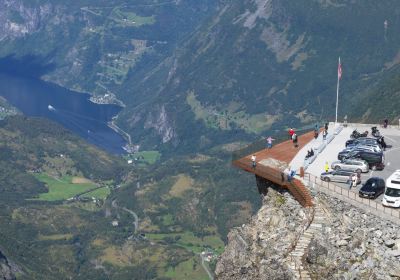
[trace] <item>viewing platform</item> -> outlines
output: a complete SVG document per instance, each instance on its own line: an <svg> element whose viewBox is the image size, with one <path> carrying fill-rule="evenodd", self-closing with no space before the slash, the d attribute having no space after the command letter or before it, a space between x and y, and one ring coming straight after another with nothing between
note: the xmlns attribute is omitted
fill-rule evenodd
<svg viewBox="0 0 400 280"><path fill-rule="evenodd" d="M296 156L299 151L311 141L314 139L314 131L310 131L298 136L298 147L295 147L292 140L286 140L280 143L275 144L269 149L266 148L266 141L264 140L259 142L258 146L263 145L265 148L259 147L259 151L253 152L257 145L252 148L247 148L240 151L234 156L232 163L235 166L256 175L258 187L261 193L262 184L267 185L268 181L283 188L288 190L303 207L312 207L313 205L312 197L307 189L301 180L293 178L289 181L288 180L287 172L291 162ZM252 167L251 155L256 155L256 168ZM286 139L288 139L290 135L286 134ZM277 138L273 143L279 141Z"/></svg>
<svg viewBox="0 0 400 280"><path fill-rule="evenodd" d="M330 123L328 129L329 133L325 139L320 135L314 140L314 131L296 131L302 135L298 137L298 147L295 148L287 133L283 132L281 137L276 137L275 145L270 149L266 149L266 139L261 140L233 153L232 164L237 167L255 175L259 192L265 194L271 186L288 190L303 207L311 207L315 206L313 199L320 192L346 202L360 209L376 216L390 221L400 225L400 208L382 206L383 193L374 199L365 198L359 195L359 191L367 180L373 177L379 177L386 181L400 166L400 125L390 125L386 128L379 127L380 133L386 140L387 148L384 152L384 170L371 170L361 174L361 183L355 187L349 188L348 182L322 181L320 175L324 170L327 162L331 171L331 164L337 160L338 153L345 148L345 144L353 130L367 131L373 126L380 126L376 124L366 124L354 123L338 124ZM298 174L288 182L288 173L289 167ZM315 152L314 156L305 159L307 152L310 148ZM256 155L256 167L252 168L251 155Z"/></svg>

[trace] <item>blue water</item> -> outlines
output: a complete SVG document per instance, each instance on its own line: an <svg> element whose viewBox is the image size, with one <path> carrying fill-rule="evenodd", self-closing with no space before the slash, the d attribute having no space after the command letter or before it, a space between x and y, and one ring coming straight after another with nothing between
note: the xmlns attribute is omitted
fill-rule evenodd
<svg viewBox="0 0 400 280"><path fill-rule="evenodd" d="M57 122L77 134L91 143L105 150L115 154L120 154L124 153L123 147L126 143L123 137L107 126L107 122L121 110L121 107L114 105L101 105L90 102L88 94L78 93L56 85L51 83L45 82L38 78L9 73L0 72L0 95L7 99L9 103L16 107L24 114L28 116L44 117ZM54 106L54 110L49 110L48 105Z"/></svg>

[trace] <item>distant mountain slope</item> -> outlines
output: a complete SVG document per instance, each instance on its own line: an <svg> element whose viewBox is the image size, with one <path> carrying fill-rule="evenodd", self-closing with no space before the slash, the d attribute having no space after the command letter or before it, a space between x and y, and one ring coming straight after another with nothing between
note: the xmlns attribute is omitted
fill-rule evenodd
<svg viewBox="0 0 400 280"><path fill-rule="evenodd" d="M85 91L98 95L111 94L119 94L119 87L126 82L128 76L143 68L155 66L176 47L177 43L196 27L213 9L215 5L211 0L200 1L138 0L131 1L121 0L103 1L89 0L69 2L42 0L33 1L17 0L0 0L0 57L11 55L18 57L29 55L33 55L38 63L51 66L47 69L52 71L45 73L35 73L35 69L27 69L33 74L46 74L44 78L64 86L78 90Z"/></svg>
<svg viewBox="0 0 400 280"><path fill-rule="evenodd" d="M222 253L227 233L231 227L243 224L260 205L259 197L252 178L232 168L228 159L228 146L205 154L178 157L147 167L128 165L121 159L99 150L60 126L47 120L17 116L0 121L0 262L3 253L15 272L23 275L23 279L119 279L175 279L204 279L207 275L201 264L200 251L210 251L214 257ZM102 187L102 193L93 190L81 199L69 199L82 191L78 191L73 195L54 198L54 189L58 188L60 192L70 193L69 188L76 188L85 183ZM0 273L8 273L9 267L3 267ZM215 258L210 266L210 272L215 264ZM69 185L66 180L73 178Z"/></svg>
<svg viewBox="0 0 400 280"><path fill-rule="evenodd" d="M34 55L34 61L46 66L37 75L67 87L90 92L99 96L108 94L122 100L126 105L117 122L131 133L135 142L147 147L162 146L165 150L184 152L205 148L236 139L250 139L271 129L281 129L286 126L297 126L334 117L337 70L337 60L340 55L343 63L339 116L350 115L355 109L348 104L356 105L379 79L384 79L400 61L399 54L400 32L398 32L400 5L394 0L371 1L333 0L292 1L283 0L205 1L167 1L137 0L129 3L123 0L101 1L86 0L68 6L62 3L44 0L33 2L18 0L0 1L0 57ZM390 99L382 98L384 104L390 103ZM27 72L35 72L27 66Z"/></svg>
<svg viewBox="0 0 400 280"><path fill-rule="evenodd" d="M122 120L134 136L145 137L151 130L161 135L164 142L170 141L180 148L187 146L202 147L206 143L213 143L237 137L243 137L243 133L259 133L268 129L292 125L298 126L322 119L333 119L336 94L337 64L338 56L342 58L343 77L341 81L340 118L351 112L344 110L347 102L371 83L365 78L373 78L375 73L386 73L388 69L398 64L400 34L396 29L399 23L400 4L394 1L304 1L248 0L244 1L222 2L219 12L193 34L189 40L178 49L172 57L144 79L133 82L138 102L136 107L129 106L122 114ZM386 19L388 23L386 30L383 23Z"/></svg>

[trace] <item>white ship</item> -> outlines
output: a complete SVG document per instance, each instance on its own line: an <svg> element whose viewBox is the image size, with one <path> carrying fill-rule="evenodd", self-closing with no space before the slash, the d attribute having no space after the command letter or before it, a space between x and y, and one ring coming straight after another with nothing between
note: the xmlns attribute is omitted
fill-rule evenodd
<svg viewBox="0 0 400 280"><path fill-rule="evenodd" d="M53 111L55 111L55 108L51 105L49 103L48 108L48 110Z"/></svg>

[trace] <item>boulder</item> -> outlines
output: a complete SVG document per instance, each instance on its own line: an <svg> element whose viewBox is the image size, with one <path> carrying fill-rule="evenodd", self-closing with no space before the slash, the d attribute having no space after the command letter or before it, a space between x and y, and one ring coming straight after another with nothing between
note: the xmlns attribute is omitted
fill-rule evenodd
<svg viewBox="0 0 400 280"><path fill-rule="evenodd" d="M395 241L391 239L385 241L385 246L390 248L394 247L395 243Z"/></svg>
<svg viewBox="0 0 400 280"><path fill-rule="evenodd" d="M340 247L343 246L347 246L348 245L348 241L347 241L343 239L342 239L338 241L337 241L336 245Z"/></svg>
<svg viewBox="0 0 400 280"><path fill-rule="evenodd" d="M308 247L308 249L306 253L306 261L311 264L323 263L323 261L327 255L328 253L328 249L322 245L315 239L313 239L310 243Z"/></svg>

